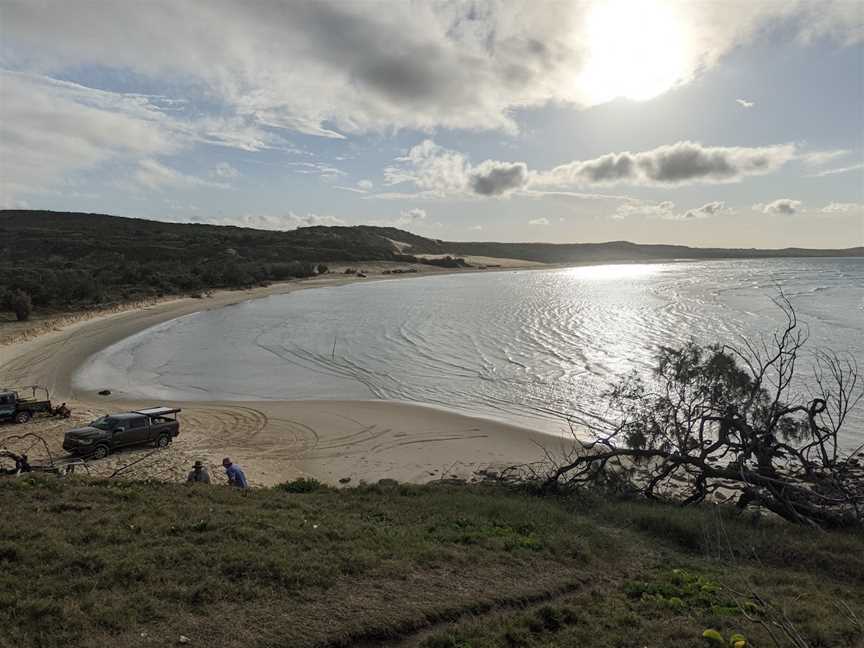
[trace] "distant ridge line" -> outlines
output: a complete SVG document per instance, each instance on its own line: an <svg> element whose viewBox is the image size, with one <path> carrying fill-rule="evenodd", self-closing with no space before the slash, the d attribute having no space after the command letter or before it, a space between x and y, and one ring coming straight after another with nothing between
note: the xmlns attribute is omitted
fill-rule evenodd
<svg viewBox="0 0 864 648"><path fill-rule="evenodd" d="M165 245L171 247L171 241L194 240L213 236L229 245L245 245L252 254L257 247L277 248L294 258L321 261L390 260L397 261L406 255L437 254L507 258L554 264L586 262L694 259L853 257L864 257L864 245L842 249L793 247L779 248L706 248L667 244L643 244L626 241L613 241L598 243L555 243L472 241L447 241L423 237L398 228L366 225L344 226L313 226L281 231L201 223L178 223L116 216L107 214L37 210L0 210L0 250L9 245L15 237L15 246L35 244L34 238L62 239L69 246L78 241L83 248L89 247L87 238L95 238L110 248L113 241L129 243L136 240L164 237Z"/></svg>

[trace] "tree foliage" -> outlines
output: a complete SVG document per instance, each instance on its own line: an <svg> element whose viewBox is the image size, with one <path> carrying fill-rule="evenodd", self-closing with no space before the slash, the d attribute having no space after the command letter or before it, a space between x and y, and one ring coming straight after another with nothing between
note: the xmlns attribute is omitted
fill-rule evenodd
<svg viewBox="0 0 864 648"><path fill-rule="evenodd" d="M660 348L653 380L647 381L632 373L607 392L609 411L580 419L593 438L550 472L544 488L599 483L685 504L700 502L711 496L734 499L741 508L753 503L768 509L790 521L828 527L864 525L864 455L861 448L843 453L838 438L849 414L862 398L862 386L854 359L825 351L814 354L814 374L807 385L796 374L808 336L789 301L782 295L776 302L787 319L783 329L757 342L744 340L741 346L687 344L680 348Z"/></svg>
<svg viewBox="0 0 864 648"><path fill-rule="evenodd" d="M14 312L18 321L25 321L29 319L33 309L32 299L29 293L19 289L14 291L6 290L0 290L0 304L4 310L8 310Z"/></svg>

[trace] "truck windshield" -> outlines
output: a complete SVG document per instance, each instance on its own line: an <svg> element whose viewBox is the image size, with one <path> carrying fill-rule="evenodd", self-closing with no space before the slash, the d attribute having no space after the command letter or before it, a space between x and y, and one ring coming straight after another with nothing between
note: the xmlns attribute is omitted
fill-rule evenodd
<svg viewBox="0 0 864 648"><path fill-rule="evenodd" d="M113 429L117 422L116 419L106 416L105 416L91 422L90 426L99 429L109 431Z"/></svg>

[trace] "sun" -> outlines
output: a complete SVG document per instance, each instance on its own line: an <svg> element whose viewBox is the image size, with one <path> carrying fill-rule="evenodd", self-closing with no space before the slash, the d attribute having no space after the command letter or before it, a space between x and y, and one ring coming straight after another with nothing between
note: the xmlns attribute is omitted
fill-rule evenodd
<svg viewBox="0 0 864 648"><path fill-rule="evenodd" d="M577 84L591 104L603 103L619 97L642 101L652 98L666 91L686 76L689 52L687 33L684 22L675 3L656 0L604 0L594 6L586 16L585 31L588 41L587 59Z"/></svg>

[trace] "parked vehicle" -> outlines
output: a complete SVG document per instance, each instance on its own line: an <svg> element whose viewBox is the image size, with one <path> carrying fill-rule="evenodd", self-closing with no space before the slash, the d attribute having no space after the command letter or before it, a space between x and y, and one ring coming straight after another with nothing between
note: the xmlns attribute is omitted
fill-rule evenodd
<svg viewBox="0 0 864 648"><path fill-rule="evenodd" d="M45 387L29 386L15 389L0 389L0 421L13 421L20 424L26 423L39 413L51 414L53 410L48 391Z"/></svg>
<svg viewBox="0 0 864 648"><path fill-rule="evenodd" d="M161 448L167 447L179 433L179 422L177 415L181 408L154 407L136 411L107 415L95 420L85 427L71 430L65 433L63 447L67 452L96 459L102 459L118 448L145 445L151 445Z"/></svg>

